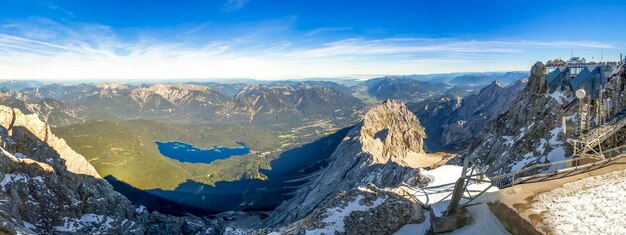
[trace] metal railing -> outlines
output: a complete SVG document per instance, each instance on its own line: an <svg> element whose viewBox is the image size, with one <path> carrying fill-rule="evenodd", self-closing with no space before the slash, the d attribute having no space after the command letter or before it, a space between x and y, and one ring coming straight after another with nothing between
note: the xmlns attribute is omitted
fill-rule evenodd
<svg viewBox="0 0 626 235"><path fill-rule="evenodd" d="M522 169L518 171L506 174L490 177L489 178L492 185L499 188L504 188L508 187L513 186L522 182L524 178L540 174L549 173L554 173L559 170L568 168L568 163L574 164L577 162L591 158L591 156L586 156L560 161L547 163L537 164Z"/></svg>
<svg viewBox="0 0 626 235"><path fill-rule="evenodd" d="M560 161L540 164L536 164L532 166L524 168L518 171L506 174L490 177L489 180L492 185L499 188L505 188L530 181L532 179L558 174L574 170L582 170L596 166L619 159L626 156L626 144L618 147L606 150L608 156L603 159L596 155L589 155L575 156L574 158ZM584 164L580 163L586 160L590 161L592 163Z"/></svg>

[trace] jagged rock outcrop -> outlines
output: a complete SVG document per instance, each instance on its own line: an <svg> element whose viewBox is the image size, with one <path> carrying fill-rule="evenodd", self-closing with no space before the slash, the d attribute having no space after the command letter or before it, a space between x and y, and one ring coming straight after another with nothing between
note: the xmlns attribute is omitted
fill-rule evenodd
<svg viewBox="0 0 626 235"><path fill-rule="evenodd" d="M373 185L368 186L342 191L333 197L327 199L312 212L304 218L279 230L281 233L294 234L391 234L397 231L406 224L417 224L424 221L424 211L418 202L410 200L397 192L380 189Z"/></svg>
<svg viewBox="0 0 626 235"><path fill-rule="evenodd" d="M130 201L115 191L111 185L101 178L92 166L80 155L67 146L65 141L52 134L48 126L40 120L37 115L25 115L16 109L0 106L0 233L43 234L146 234L163 233L210 234L217 233L219 228L216 221L195 217L175 217L146 212L145 208L133 206Z"/></svg>
<svg viewBox="0 0 626 235"><path fill-rule="evenodd" d="M302 220L298 227L310 227L319 222L316 216L330 208L334 201L346 201L345 194L351 191L353 196L357 194L354 190L371 185L378 188L393 187L409 178L420 178L418 167L420 158L427 157L423 150L424 130L419 121L403 104L392 100L389 100L367 112L362 121L351 130L333 154L329 166L323 169L316 178L297 192L296 196L280 205L266 221L266 225L273 227L285 226L298 220ZM375 210L366 213L372 216L378 215L380 211ZM381 199L380 204L387 200ZM362 214L354 217L366 216ZM354 226L358 227L355 221Z"/></svg>
<svg viewBox="0 0 626 235"><path fill-rule="evenodd" d="M64 169L73 174L87 175L96 178L101 178L93 166L82 156L77 153L68 146L64 140L57 137L51 133L50 127L35 115L25 115L19 110L0 105L0 126L4 127L8 130L12 131L12 138L19 140L14 145L8 146L10 151L15 152L19 152L26 155L31 159L47 163L55 169ZM47 152L41 152L29 147L29 145L38 143L38 141L44 142L56 152L59 158L50 158Z"/></svg>
<svg viewBox="0 0 626 235"><path fill-rule="evenodd" d="M350 213L344 221L346 234L386 234L394 232L398 230L407 224L417 224L424 221L424 216L421 206L415 202L409 201L405 197L400 197L394 194L362 191L360 193L365 195L372 194L377 198L384 198L381 204L363 211L357 211Z"/></svg>
<svg viewBox="0 0 626 235"><path fill-rule="evenodd" d="M466 146L470 143L485 126L489 122L508 109L521 90L525 87L527 80L523 79L508 86L503 86L499 82L495 81L480 90L477 94L473 94L465 97L446 97L415 103L410 103L406 106L414 112L426 129L429 137L426 142L427 149L431 151L443 150L466 150Z"/></svg>
<svg viewBox="0 0 626 235"><path fill-rule="evenodd" d="M480 90L479 94L474 94L463 98L460 107L449 117L447 122L443 127L441 139L443 146L466 146L476 134L480 132L490 120L492 120L500 114L508 109L517 95L523 88L526 82L525 80L519 80L510 86L506 87L495 81L489 85Z"/></svg>
<svg viewBox="0 0 626 235"><path fill-rule="evenodd" d="M564 112L563 107L568 104L570 100L564 101L560 99L572 99L563 95L549 94L545 76L546 67L538 61L532 68L528 83L514 101L509 109L487 125L479 140L472 144L469 156L482 166L483 170L489 174L500 174L519 170L525 166L540 163L564 160L568 150L564 144L565 139L560 126Z"/></svg>

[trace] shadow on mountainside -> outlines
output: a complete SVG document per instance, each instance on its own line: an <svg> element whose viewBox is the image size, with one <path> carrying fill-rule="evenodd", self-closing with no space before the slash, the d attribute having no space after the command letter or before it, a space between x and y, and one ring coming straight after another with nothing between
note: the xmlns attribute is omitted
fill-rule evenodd
<svg viewBox="0 0 626 235"><path fill-rule="evenodd" d="M313 142L284 152L276 159L271 162L271 170L259 170L269 178L267 180L251 179L244 179L232 182L217 182L214 186L189 180L181 184L174 190L153 189L149 190L140 190L112 176L106 176L105 179L111 183L116 190L131 200L134 204L146 206L150 211L154 210L164 213L178 215L191 214L201 216L205 216L227 211L271 211L284 201L292 197L296 189L308 182L308 177L327 166L331 155L352 127L348 127Z"/></svg>
<svg viewBox="0 0 626 235"><path fill-rule="evenodd" d="M0 125L1 147L20 158L16 160L0 151L0 174L4 179L0 199L9 201L11 203L0 203L0 231L7 230L14 234L22 232L30 233L24 228L28 228L39 233L55 233L59 227L65 226L63 218L81 218L81 215L91 213L114 218L113 225L119 220L133 219L134 209L130 202L121 195L115 192L111 186L102 179L90 175L75 173L68 170L65 159L51 146L46 141L51 134L46 129L44 137L40 138L25 127L9 125L8 129ZM119 225L110 232L121 233L128 230L137 229L137 223L128 223L124 225ZM33 225L24 227L23 221ZM88 233L94 232L90 230L77 232Z"/></svg>

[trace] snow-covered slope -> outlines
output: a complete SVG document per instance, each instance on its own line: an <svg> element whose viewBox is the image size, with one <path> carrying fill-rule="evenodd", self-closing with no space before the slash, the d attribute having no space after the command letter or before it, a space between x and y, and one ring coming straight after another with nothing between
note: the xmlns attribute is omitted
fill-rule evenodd
<svg viewBox="0 0 626 235"><path fill-rule="evenodd" d="M446 210L450 200L449 195L453 190L454 184L461 175L462 167L458 166L445 165L438 168L423 172L423 174L431 177L435 180L427 185L422 192L419 190L410 192L423 202L428 202L437 217L441 216ZM487 193L475 200L478 204L467 208L473 219L473 223L455 231L449 234L489 234L493 235L500 234L509 234L505 228L491 212L486 203L497 200L497 188L491 188ZM429 214L425 213L426 218L423 223L406 225L394 234L397 235L413 235L426 234L431 227ZM468 185L468 190L483 190L490 185L485 183L481 184L472 183Z"/></svg>
<svg viewBox="0 0 626 235"><path fill-rule="evenodd" d="M626 214L626 170L623 170L601 175L582 179L582 180L564 184L563 186L547 192L536 195L532 200L529 210L535 211L540 216L536 223L536 227L546 233L557 234L622 234L626 233L626 220L624 217Z"/></svg>

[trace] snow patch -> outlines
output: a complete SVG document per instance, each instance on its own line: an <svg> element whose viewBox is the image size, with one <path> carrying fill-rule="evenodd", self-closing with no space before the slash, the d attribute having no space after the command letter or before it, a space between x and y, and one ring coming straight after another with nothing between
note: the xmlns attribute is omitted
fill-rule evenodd
<svg viewBox="0 0 626 235"><path fill-rule="evenodd" d="M545 151L545 146L547 143L548 142L544 139L541 139L539 145L535 150L536 151L540 153L540 155L543 155Z"/></svg>
<svg viewBox="0 0 626 235"><path fill-rule="evenodd" d="M0 183L0 187L4 190L6 190L6 187L7 185L15 183L20 182L26 183L28 181L29 177L28 175L21 173L8 173L10 174L5 174L4 177Z"/></svg>
<svg viewBox="0 0 626 235"><path fill-rule="evenodd" d="M545 94L547 95L545 96L553 99L559 103L561 105L565 104L563 103L567 103L571 102L569 98L561 92L557 90L549 94Z"/></svg>
<svg viewBox="0 0 626 235"><path fill-rule="evenodd" d="M522 160L517 162L516 164L512 166L510 172L515 172L520 170L530 163L534 162L538 159L532 153L528 153L524 155Z"/></svg>
<svg viewBox="0 0 626 235"><path fill-rule="evenodd" d="M22 222L24 226L25 227L32 230L36 229L36 226L31 223L30 223L26 221L22 221Z"/></svg>
<svg viewBox="0 0 626 235"><path fill-rule="evenodd" d="M517 140L519 140L523 138L528 130L529 130L533 127L535 123L534 122L529 125L529 126L521 128L520 128L519 132L520 131L519 135L517 136Z"/></svg>
<svg viewBox="0 0 626 235"><path fill-rule="evenodd" d="M138 215L139 214L147 213L148 212L146 207L142 205L141 205L137 207L136 206L135 211Z"/></svg>
<svg viewBox="0 0 626 235"><path fill-rule="evenodd" d="M549 143L551 145L560 145L564 142L558 140L558 137L560 133L562 133L563 130L562 127L557 127L550 131L551 137Z"/></svg>
<svg viewBox="0 0 626 235"><path fill-rule="evenodd" d="M563 128L559 127L550 131L551 137L549 141L550 146L553 148L547 156L547 160L550 162L556 162L565 160L565 151L562 145L563 143L562 141L558 140L558 137L561 132L562 134L562 129ZM552 165L549 170L549 171L553 171L558 169L560 167L560 168L564 168L566 166L559 166L560 164L558 165Z"/></svg>
<svg viewBox="0 0 626 235"><path fill-rule="evenodd" d="M505 144L506 144L510 146L512 146L515 142L513 138L514 137L508 136L505 136L501 137L505 140Z"/></svg>
<svg viewBox="0 0 626 235"><path fill-rule="evenodd" d="M72 232L70 233L86 232L82 230L88 229L90 234L107 234L110 229L112 228L111 223L115 220L106 216L89 213L81 216L81 218L63 218L64 224L61 226L56 226L55 230L59 232Z"/></svg>
<svg viewBox="0 0 626 235"><path fill-rule="evenodd" d="M246 235L251 234L251 231L245 229L237 228L226 227L226 228L223 233L225 235Z"/></svg>
<svg viewBox="0 0 626 235"><path fill-rule="evenodd" d="M17 159L23 159L27 158L27 156L21 153L17 152L13 154Z"/></svg>

